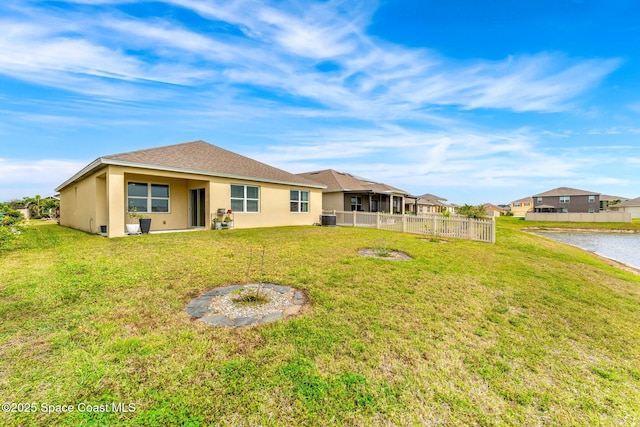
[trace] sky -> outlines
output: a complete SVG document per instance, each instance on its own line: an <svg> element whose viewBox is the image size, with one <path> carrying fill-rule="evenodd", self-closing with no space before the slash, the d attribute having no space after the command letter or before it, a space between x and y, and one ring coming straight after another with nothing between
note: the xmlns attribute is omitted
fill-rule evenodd
<svg viewBox="0 0 640 427"><path fill-rule="evenodd" d="M102 0L52 1L2 0L0 10L0 202L37 194L48 197L60 183L100 156L200 139L293 173L331 168L398 187L414 195L432 193L458 204L504 203L563 186L630 198L640 196L640 0L347 0L343 1L193 0L144 1Z"/></svg>

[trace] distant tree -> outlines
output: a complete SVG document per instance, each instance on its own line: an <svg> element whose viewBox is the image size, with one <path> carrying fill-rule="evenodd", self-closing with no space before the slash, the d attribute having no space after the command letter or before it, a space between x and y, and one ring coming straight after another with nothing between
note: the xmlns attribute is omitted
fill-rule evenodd
<svg viewBox="0 0 640 427"><path fill-rule="evenodd" d="M41 215L42 205L41 207L42 198L40 195L36 195L32 200L32 217L39 218L41 217Z"/></svg>
<svg viewBox="0 0 640 427"><path fill-rule="evenodd" d="M457 211L459 214L465 216L469 218L480 219L484 219L489 217L483 205L474 206L472 205L466 204L458 208Z"/></svg>
<svg viewBox="0 0 640 427"><path fill-rule="evenodd" d="M54 215L60 204L58 199L50 198L43 198L39 195L32 197L23 197L22 204L29 209L31 218L38 219L44 216Z"/></svg>
<svg viewBox="0 0 640 427"><path fill-rule="evenodd" d="M59 200L52 198L41 199L40 205L41 213L40 211L41 216L55 216L57 210L60 206Z"/></svg>
<svg viewBox="0 0 640 427"><path fill-rule="evenodd" d="M25 208L24 207L24 202L21 200L15 199L5 203L10 208L17 210Z"/></svg>

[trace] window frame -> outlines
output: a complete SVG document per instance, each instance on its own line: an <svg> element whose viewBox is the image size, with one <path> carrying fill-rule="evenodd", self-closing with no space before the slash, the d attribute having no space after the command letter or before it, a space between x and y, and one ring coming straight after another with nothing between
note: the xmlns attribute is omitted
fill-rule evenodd
<svg viewBox="0 0 640 427"><path fill-rule="evenodd" d="M307 190L294 189L290 189L290 213L301 213L306 214L310 212L310 192ZM306 192L307 199L303 201L302 194ZM293 193L297 193L297 199L293 199ZM297 210L293 209L293 203L297 204ZM306 211L301 209L306 204Z"/></svg>
<svg viewBox="0 0 640 427"><path fill-rule="evenodd" d="M589 195L588 198L588 203L595 203L595 195Z"/></svg>
<svg viewBox="0 0 640 427"><path fill-rule="evenodd" d="M559 196L559 203L564 204L569 204L570 202L570 196Z"/></svg>
<svg viewBox="0 0 640 427"><path fill-rule="evenodd" d="M145 200L146 207L145 210L138 210L135 212L146 214L171 214L171 185L166 183L154 182L145 182L132 180L127 182L126 201L126 213L132 212L131 207L130 199ZM131 184L138 185L146 185L146 196L136 196L138 195L131 196L129 193ZM158 200L166 200L167 204L167 211L153 211L153 199ZM166 187L167 191L167 197L153 196L153 192L152 189L154 185L159 186Z"/></svg>
<svg viewBox="0 0 640 427"><path fill-rule="evenodd" d="M362 196L350 196L350 201L351 211L362 211ZM356 199L355 205L354 204L353 199ZM360 209L357 209L357 208L359 205ZM356 208L356 209L354 209L354 205Z"/></svg>
<svg viewBox="0 0 640 427"><path fill-rule="evenodd" d="M242 213L255 214L260 213L261 206L260 201L260 186L256 185L244 184L231 183L229 189L230 187L230 204L231 210L235 213ZM232 190L234 186L239 187L243 187L243 198L233 196L233 190ZM257 191L257 198L248 198L248 188L255 188ZM246 210L250 201L255 201L257 204L257 210L253 211ZM242 211L233 205L233 201L242 201Z"/></svg>

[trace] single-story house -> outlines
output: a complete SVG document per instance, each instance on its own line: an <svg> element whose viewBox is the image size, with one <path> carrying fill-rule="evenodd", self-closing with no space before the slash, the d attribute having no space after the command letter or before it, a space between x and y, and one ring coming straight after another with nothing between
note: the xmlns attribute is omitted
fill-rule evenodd
<svg viewBox="0 0 640 427"><path fill-rule="evenodd" d="M452 205L448 204L445 198L431 194L426 194L419 196L405 198L405 211L418 215L422 214L437 213L441 213L447 211L453 213L454 209Z"/></svg>
<svg viewBox="0 0 640 427"><path fill-rule="evenodd" d="M510 208L512 212L514 217L525 217L526 213L533 210L533 201L532 197L524 197L526 198L519 199L510 203Z"/></svg>
<svg viewBox="0 0 640 427"><path fill-rule="evenodd" d="M324 210L378 212L386 212L402 214L404 207L404 198L408 195L405 191L388 185L357 177L347 173L329 169L298 174L299 176L317 183L325 187L322 191L322 205Z"/></svg>
<svg viewBox="0 0 640 427"><path fill-rule="evenodd" d="M609 206L613 206L614 205L629 200L626 197L609 195L601 194L600 197L600 211L604 211L609 210Z"/></svg>
<svg viewBox="0 0 640 427"><path fill-rule="evenodd" d="M508 209L503 208L499 206L489 203L485 203L483 206L488 216L498 217L504 215L508 212Z"/></svg>
<svg viewBox="0 0 640 427"><path fill-rule="evenodd" d="M609 205L609 210L616 212L626 212L631 214L631 219L636 219L640 218L640 197L628 200L613 205Z"/></svg>
<svg viewBox="0 0 640 427"><path fill-rule="evenodd" d="M185 143L99 157L55 189L60 192L60 225L96 234L106 225L106 236L111 237L125 236L126 223L132 222L129 212L135 212L151 218L151 231L210 228L214 218L225 216L232 210L235 228L299 225L311 225L318 222L322 211L322 195L323 185L202 141Z"/></svg>

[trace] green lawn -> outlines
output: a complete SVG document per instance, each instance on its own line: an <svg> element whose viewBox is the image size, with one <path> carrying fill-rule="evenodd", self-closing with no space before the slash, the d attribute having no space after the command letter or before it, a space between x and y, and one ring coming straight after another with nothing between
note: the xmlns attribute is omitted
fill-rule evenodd
<svg viewBox="0 0 640 427"><path fill-rule="evenodd" d="M35 404L36 413L1 413L1 425L167 425L294 426L299 425L390 426L439 425L522 426L639 426L640 414L640 276L617 269L592 255L518 230L512 221L498 221L497 245L465 241L435 242L412 235L367 229L300 227L165 234L108 239L51 225L30 226L15 249L0 253L0 389L3 402ZM266 248L264 280L305 290L311 303L302 316L257 327L215 328L189 318L184 309L191 299L212 288L245 281L250 250L256 253L264 244ZM358 248L379 247L405 251L414 261L394 262L358 256ZM42 405L76 405L75 412L44 413ZM113 409L111 403L122 403L133 412L86 412L86 403L96 410ZM251 281L259 280L259 264L254 260Z"/></svg>
<svg viewBox="0 0 640 427"><path fill-rule="evenodd" d="M574 229L597 230L623 230L640 232L640 219L635 219L630 223L605 223L601 222L597 223L567 222L527 221L523 218L513 217L501 217L497 219L499 225L504 227L515 228L551 228Z"/></svg>

